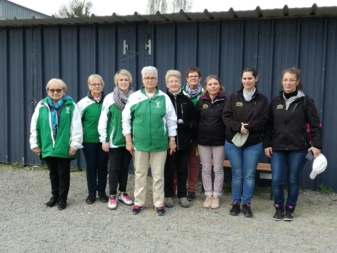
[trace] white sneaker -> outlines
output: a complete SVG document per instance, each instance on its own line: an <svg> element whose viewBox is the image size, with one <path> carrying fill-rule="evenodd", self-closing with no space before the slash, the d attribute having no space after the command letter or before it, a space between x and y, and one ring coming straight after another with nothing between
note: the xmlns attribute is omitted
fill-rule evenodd
<svg viewBox="0 0 337 253"><path fill-rule="evenodd" d="M123 192L124 193L120 193L118 199L124 203L124 204L128 205L132 205L133 203L133 202L130 198L127 193Z"/></svg>
<svg viewBox="0 0 337 253"><path fill-rule="evenodd" d="M109 199L108 206L109 209L114 210L117 208L117 200L116 195L110 195Z"/></svg>

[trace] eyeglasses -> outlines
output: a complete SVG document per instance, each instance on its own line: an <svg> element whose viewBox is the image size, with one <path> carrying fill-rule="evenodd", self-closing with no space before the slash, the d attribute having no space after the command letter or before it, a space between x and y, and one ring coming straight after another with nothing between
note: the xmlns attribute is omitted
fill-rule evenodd
<svg viewBox="0 0 337 253"><path fill-rule="evenodd" d="M144 77L143 79L147 81L151 81L150 80L152 81L157 79L157 77Z"/></svg>
<svg viewBox="0 0 337 253"><path fill-rule="evenodd" d="M197 75L189 75L188 78L199 78L199 76Z"/></svg>
<svg viewBox="0 0 337 253"><path fill-rule="evenodd" d="M99 83L92 83L88 85L92 86L101 86L103 84Z"/></svg>
<svg viewBox="0 0 337 253"><path fill-rule="evenodd" d="M54 92L61 93L62 91L62 89L49 89L49 92L54 93Z"/></svg>
<svg viewBox="0 0 337 253"><path fill-rule="evenodd" d="M296 79L284 79L281 81L285 82L289 82L287 81L291 82L295 82L298 80Z"/></svg>

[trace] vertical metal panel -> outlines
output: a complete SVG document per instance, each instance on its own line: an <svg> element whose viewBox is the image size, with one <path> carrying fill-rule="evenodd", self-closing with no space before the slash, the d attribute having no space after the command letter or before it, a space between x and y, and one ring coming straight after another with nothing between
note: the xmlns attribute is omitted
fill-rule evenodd
<svg viewBox="0 0 337 253"><path fill-rule="evenodd" d="M275 34L274 25L275 24L274 20L261 20L259 23L259 32L258 55L258 64L257 68L259 75L258 88L260 92L270 98L272 97L274 89L280 88L279 83L275 83L274 80L275 73L272 71L275 59L274 50L274 32ZM278 78L279 73L275 74Z"/></svg>
<svg viewBox="0 0 337 253"><path fill-rule="evenodd" d="M80 82L79 79L80 75L79 66L81 65L79 61L80 61L79 41L78 26L66 26L61 28L60 34L61 46L61 68L60 66L61 72L61 77L66 84L68 88L67 93L70 96L76 101L80 99L78 91L80 86ZM84 55L88 52L83 52Z"/></svg>
<svg viewBox="0 0 337 253"><path fill-rule="evenodd" d="M234 21L232 20L228 22L222 22L221 36L220 67L220 77L225 87L225 91L227 95L229 95L234 92L238 90L241 86L240 78L242 69L243 49L243 31L244 23L241 21Z"/></svg>
<svg viewBox="0 0 337 253"><path fill-rule="evenodd" d="M111 69L111 74L109 78L113 81L114 74L117 70L124 69L129 70L133 78L133 83L132 85L135 89L137 84L136 79L139 75L136 70L137 59L139 56L137 41L137 26L129 24L124 24L126 25L119 26L117 30L117 34L116 38L117 46L115 50L116 60L116 65L117 67L115 71L112 71L115 69ZM114 83L111 92L115 85Z"/></svg>
<svg viewBox="0 0 337 253"><path fill-rule="evenodd" d="M209 22L207 23L200 23L198 29L199 29L198 34L198 49L197 54L198 60L197 65L201 70L205 79L208 75L212 74L219 75L219 67L220 57L219 53L220 45L220 22Z"/></svg>
<svg viewBox="0 0 337 253"><path fill-rule="evenodd" d="M187 69L192 66L197 66L198 62L198 55L197 51L198 43L198 24L194 23L183 23L181 24L176 24L176 67L182 74L182 80L183 86L186 82L185 75ZM201 74L204 74L201 69Z"/></svg>
<svg viewBox="0 0 337 253"><path fill-rule="evenodd" d="M138 56L137 57L137 62L136 71L134 79L135 80L135 84L134 88L138 89L143 86L142 85L141 76L141 71L144 66L153 65L155 64L153 51L153 47L155 44L154 39L155 41L155 26L151 24L143 24L143 23L137 25L137 52L139 52ZM151 49L150 51L148 47L145 46L149 45L149 41L151 44Z"/></svg>
<svg viewBox="0 0 337 253"><path fill-rule="evenodd" d="M88 76L92 74L97 73L97 56L96 45L97 41L96 32L95 26L80 26L79 29L79 40L78 57L79 65L78 63L79 72L78 79L79 91L79 95L76 101L78 101L82 98L87 95L88 91L88 87L87 82Z"/></svg>
<svg viewBox="0 0 337 253"><path fill-rule="evenodd" d="M1 108L0 115L0 120L1 124L0 131L0 143L1 141L0 150L0 162L4 162L7 163L11 161L8 156L9 154L9 144L10 140L9 135L9 116L10 118L9 111L9 94L10 90L8 71L8 34L7 29L0 29L0 70L1 68L0 80L2 91L0 94L0 104Z"/></svg>
<svg viewBox="0 0 337 253"><path fill-rule="evenodd" d="M39 18L46 18L50 16L34 11L29 9L8 1L0 0L0 18L9 19L15 19L13 18L22 19L31 19L32 17Z"/></svg>
<svg viewBox="0 0 337 253"><path fill-rule="evenodd" d="M116 58L115 54L116 50L116 27L114 26L102 25L104 26L98 26L97 37L97 45L98 56L96 60L98 68L97 73L103 77L105 84L104 90L106 94L112 90L114 86L113 77L113 73L116 68Z"/></svg>
<svg viewBox="0 0 337 253"><path fill-rule="evenodd" d="M154 50L153 52L155 56L155 65L158 69L158 85L160 89L164 91L166 90L165 75L167 70L171 69L175 69L176 53L175 41L176 37L175 30L175 26L172 24L167 24L158 26L155 33L155 39L153 45Z"/></svg>
<svg viewBox="0 0 337 253"><path fill-rule="evenodd" d="M324 78L326 79L324 93L320 98L322 102L322 106L323 110L322 113L323 143L323 152L326 156L328 160L328 166L327 171L320 176L320 182L333 187L336 192L337 190L337 172L336 168L337 160L336 152L337 148L337 131L336 133L337 117L336 111L337 105L337 88L336 84L337 76L337 66L336 62L337 56L337 18L329 18L326 22L326 27L325 31L326 35L326 59L325 74ZM324 85L324 83L319 82L314 84L316 86Z"/></svg>
<svg viewBox="0 0 337 253"><path fill-rule="evenodd" d="M24 29L11 29L9 32L9 44L8 48L9 54L8 60L9 58L8 66L10 73L8 81L8 98L9 96L8 105L9 139L9 161L13 163L24 163L23 156L24 158L24 153L25 145L21 145L25 142L25 130L25 117L24 113L27 103L25 96L27 89L24 76L25 69L24 34Z"/></svg>
<svg viewBox="0 0 337 253"><path fill-rule="evenodd" d="M56 26L44 28L42 38L42 59L43 77L41 86L42 86L43 93L40 98L46 96L45 87L48 81L53 78L62 78L61 67L61 49L60 28ZM36 94L39 95L41 94Z"/></svg>

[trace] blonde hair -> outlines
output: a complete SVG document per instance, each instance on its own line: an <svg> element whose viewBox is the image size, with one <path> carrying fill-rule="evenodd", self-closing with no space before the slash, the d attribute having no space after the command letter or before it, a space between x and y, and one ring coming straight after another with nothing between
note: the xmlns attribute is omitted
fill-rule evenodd
<svg viewBox="0 0 337 253"><path fill-rule="evenodd" d="M117 87L118 83L118 79L120 75L124 75L128 77L130 85L129 86L131 87L133 81L131 73L128 70L122 69L118 71L117 71L115 75L114 76L114 82Z"/></svg>
<svg viewBox="0 0 337 253"><path fill-rule="evenodd" d="M60 85L62 89L66 94L67 90L67 86L63 80L57 78L53 78L49 80L46 86L46 91L48 92L51 85L54 84Z"/></svg>
<svg viewBox="0 0 337 253"><path fill-rule="evenodd" d="M178 78L181 84L181 72L177 70L168 70L165 76L165 81L167 82L170 76L174 76Z"/></svg>
<svg viewBox="0 0 337 253"><path fill-rule="evenodd" d="M297 80L299 80L299 82L297 86L298 91L303 89L303 85L300 78L301 74L301 70L299 68L295 67L291 67L291 68L284 69L282 72L281 81L282 82L283 77L285 73L295 74L293 75L295 75Z"/></svg>

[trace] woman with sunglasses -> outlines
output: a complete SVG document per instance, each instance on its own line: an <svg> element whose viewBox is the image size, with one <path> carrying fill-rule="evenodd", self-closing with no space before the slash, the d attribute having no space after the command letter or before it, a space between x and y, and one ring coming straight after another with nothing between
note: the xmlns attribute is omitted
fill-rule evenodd
<svg viewBox="0 0 337 253"><path fill-rule="evenodd" d="M40 101L36 107L31 120L30 135L30 146L34 153L41 157L45 162L49 170L52 197L46 204L49 208L57 204L59 210L64 210L66 206L70 183L70 164L71 160L76 159L77 150L82 148L82 143L83 135L81 119L79 110L73 99L66 95L67 87L63 81L55 78L50 80L46 85L46 89L48 96Z"/></svg>

